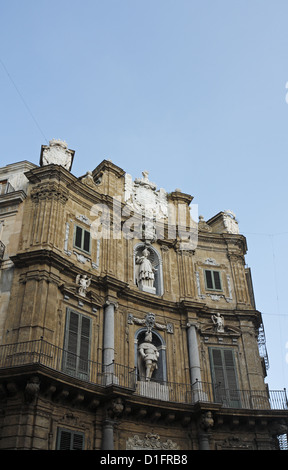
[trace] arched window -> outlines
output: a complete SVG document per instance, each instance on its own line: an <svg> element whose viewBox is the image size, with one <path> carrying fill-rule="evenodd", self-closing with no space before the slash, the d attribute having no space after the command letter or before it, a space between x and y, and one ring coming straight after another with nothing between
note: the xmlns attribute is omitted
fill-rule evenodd
<svg viewBox="0 0 288 470"><path fill-rule="evenodd" d="M147 245L143 243L140 243L135 246L134 251L134 275L135 283L138 287L142 291L158 295L159 296L163 295L163 281L162 260L160 255L156 249L150 245Z"/></svg>
<svg viewBox="0 0 288 470"><path fill-rule="evenodd" d="M147 343L147 332L150 331L151 333L150 339L151 343L155 348L158 352L157 367L153 371L151 377L151 381L163 382L167 381L166 351L165 341L157 331L153 330L149 330L146 328L141 328L136 332L135 339L135 365L137 373L137 381L146 381L146 367L145 362L141 356L140 351L142 345Z"/></svg>

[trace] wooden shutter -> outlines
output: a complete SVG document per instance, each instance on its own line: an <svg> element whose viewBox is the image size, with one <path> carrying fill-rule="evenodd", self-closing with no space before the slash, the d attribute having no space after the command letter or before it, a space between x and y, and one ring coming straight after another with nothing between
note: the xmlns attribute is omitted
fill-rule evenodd
<svg viewBox="0 0 288 470"><path fill-rule="evenodd" d="M77 226L75 228L75 246L81 249L82 249L82 228Z"/></svg>
<svg viewBox="0 0 288 470"><path fill-rule="evenodd" d="M233 351L232 349L213 348L210 351L210 355L211 369L214 393L215 400L220 402L229 407L240 407L240 400L237 376Z"/></svg>
<svg viewBox="0 0 288 470"><path fill-rule="evenodd" d="M68 352L66 366L69 371L76 371L77 363L77 353L78 335L78 331L79 315L73 311L69 311L67 319L68 321L68 328L66 331L67 337L68 335L67 342L67 346L66 348Z"/></svg>
<svg viewBox="0 0 288 470"><path fill-rule="evenodd" d="M205 272L206 278L206 287L209 289L213 289L213 287L212 272L210 270L206 270Z"/></svg>
<svg viewBox="0 0 288 470"><path fill-rule="evenodd" d="M72 451L73 450L83 450L84 448L84 436L83 434L74 432L73 435Z"/></svg>
<svg viewBox="0 0 288 470"><path fill-rule="evenodd" d="M206 286L207 289L220 290L222 290L220 273L219 271L209 270L205 270Z"/></svg>
<svg viewBox="0 0 288 470"><path fill-rule="evenodd" d="M214 287L216 290L220 290L222 289L221 285L220 274L218 271L213 271L214 281Z"/></svg>
<svg viewBox="0 0 288 470"><path fill-rule="evenodd" d="M64 367L67 372L84 379L87 378L87 374L89 373L89 361L91 320L89 318L68 309L67 312L66 329L64 361Z"/></svg>
<svg viewBox="0 0 288 470"><path fill-rule="evenodd" d="M81 373L88 373L89 356L90 336L90 319L87 319L89 318L83 316L82 319L81 325L81 329L79 341L79 357L80 355L79 362L79 371L81 371Z"/></svg>
<svg viewBox="0 0 288 470"><path fill-rule="evenodd" d="M70 431L60 430L59 431L58 446L58 450L70 450L71 442L72 435Z"/></svg>
<svg viewBox="0 0 288 470"><path fill-rule="evenodd" d="M83 450L84 448L84 434L82 433L64 429L58 429L57 446L57 450Z"/></svg>
<svg viewBox="0 0 288 470"><path fill-rule="evenodd" d="M83 248L86 252L90 252L90 232L89 232L85 230L84 231Z"/></svg>

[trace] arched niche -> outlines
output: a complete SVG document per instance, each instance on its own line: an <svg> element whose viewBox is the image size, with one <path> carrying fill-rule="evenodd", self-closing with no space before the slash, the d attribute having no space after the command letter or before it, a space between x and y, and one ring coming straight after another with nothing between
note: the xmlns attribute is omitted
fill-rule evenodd
<svg viewBox="0 0 288 470"><path fill-rule="evenodd" d="M151 380L162 383L167 381L167 375L166 352L166 346L165 342L163 338L156 330L152 329L151 331L152 335L152 343L157 349L159 354L157 366L157 369L154 370ZM139 347L141 343L145 342L145 336L147 332L147 328L141 328L136 331L135 338L135 361L136 373L137 381L145 380L144 366L143 362L140 357L139 352Z"/></svg>
<svg viewBox="0 0 288 470"><path fill-rule="evenodd" d="M134 248L133 260L134 262L134 281L140 290L160 296L164 295L163 294L163 278L162 259L160 254L156 248L151 245L147 245L144 243L138 243ZM144 282L139 279L141 268L141 263L140 261L143 257L143 253L144 249L148 251L148 256L146 256L147 260L151 263L153 270L154 280L150 281Z"/></svg>

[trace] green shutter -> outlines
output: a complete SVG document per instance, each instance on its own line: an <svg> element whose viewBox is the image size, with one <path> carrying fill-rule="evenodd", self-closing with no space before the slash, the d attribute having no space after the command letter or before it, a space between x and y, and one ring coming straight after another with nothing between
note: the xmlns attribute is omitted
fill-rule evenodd
<svg viewBox="0 0 288 470"><path fill-rule="evenodd" d="M83 450L84 448L84 435L79 433L75 433L74 431L73 438L73 443L72 450Z"/></svg>
<svg viewBox="0 0 288 470"><path fill-rule="evenodd" d="M207 270L205 271L206 279L206 287L209 289L213 289L213 286L212 275L211 271Z"/></svg>
<svg viewBox="0 0 288 470"><path fill-rule="evenodd" d="M67 309L66 329L64 347L65 351L64 354L63 367L66 372L72 375L74 375L83 379L87 379L89 371L89 362L90 342L91 320L88 318L69 309Z"/></svg>
<svg viewBox="0 0 288 470"><path fill-rule="evenodd" d="M84 230L83 248L86 252L90 252L90 233L88 231Z"/></svg>
<svg viewBox="0 0 288 470"><path fill-rule="evenodd" d="M82 228L77 226L76 225L75 232L75 246L81 249L82 247Z"/></svg>
<svg viewBox="0 0 288 470"><path fill-rule="evenodd" d="M220 290L222 289L221 285L220 274L218 271L213 271L214 281L214 286L215 290Z"/></svg>
<svg viewBox="0 0 288 470"><path fill-rule="evenodd" d="M232 349L212 348L210 350L210 358L212 378L215 402L223 403L223 406L241 408L240 400L237 377L236 366L235 367L234 353Z"/></svg>
<svg viewBox="0 0 288 470"><path fill-rule="evenodd" d="M91 249L90 244L91 237L90 236L90 232L76 225L75 226L74 245L77 248L88 253L90 253Z"/></svg>
<svg viewBox="0 0 288 470"><path fill-rule="evenodd" d="M221 280L220 273L219 271L211 270L205 270L205 274L206 286L207 289L216 290L222 290Z"/></svg>
<svg viewBox="0 0 288 470"><path fill-rule="evenodd" d="M79 354L80 358L79 359L79 370L84 373L88 373L89 356L90 336L90 319L86 318L87 317L82 317L81 333L80 337Z"/></svg>
<svg viewBox="0 0 288 470"><path fill-rule="evenodd" d="M84 448L84 434L82 433L77 432L65 429L58 429L57 444L56 446L57 450L83 450Z"/></svg>

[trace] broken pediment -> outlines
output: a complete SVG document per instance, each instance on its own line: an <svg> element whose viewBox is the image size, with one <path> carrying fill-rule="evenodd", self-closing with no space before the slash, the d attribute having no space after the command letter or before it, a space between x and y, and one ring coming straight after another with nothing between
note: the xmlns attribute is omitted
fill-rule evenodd
<svg viewBox="0 0 288 470"><path fill-rule="evenodd" d="M224 325L223 331L217 331L217 327L213 324L211 325L205 326L200 328L199 331L203 336L219 335L224 336L237 336L237 337L241 336L241 330L235 327L230 327L229 325L225 326Z"/></svg>

